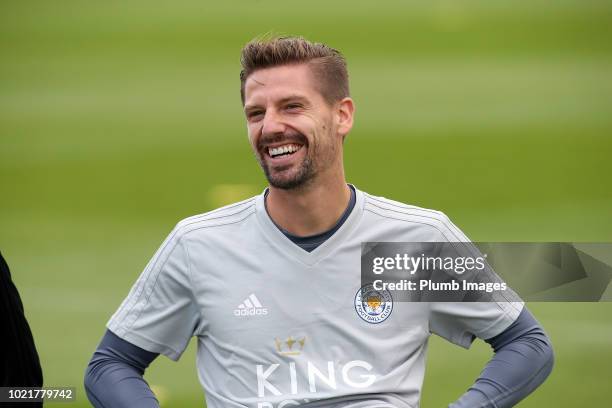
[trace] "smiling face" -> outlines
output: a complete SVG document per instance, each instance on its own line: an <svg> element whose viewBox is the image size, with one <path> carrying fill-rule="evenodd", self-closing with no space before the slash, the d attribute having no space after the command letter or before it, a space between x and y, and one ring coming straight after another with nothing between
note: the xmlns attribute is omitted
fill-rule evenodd
<svg viewBox="0 0 612 408"><path fill-rule="evenodd" d="M331 105L325 100L315 85L315 79L308 64L295 64L278 66L257 70L248 77L245 84L245 105L244 109L247 121L249 140L257 158L271 186L287 190L306 186L318 178L342 166L342 140L352 125L352 102L349 97L351 111L350 126L346 126L346 114L341 107L343 102Z"/></svg>

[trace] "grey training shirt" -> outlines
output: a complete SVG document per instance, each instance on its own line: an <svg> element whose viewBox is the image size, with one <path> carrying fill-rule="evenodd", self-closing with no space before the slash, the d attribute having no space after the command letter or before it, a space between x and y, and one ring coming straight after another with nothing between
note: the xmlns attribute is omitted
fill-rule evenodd
<svg viewBox="0 0 612 408"><path fill-rule="evenodd" d="M523 303L395 303L388 318L378 323L366 322L356 311L356 294L360 287L360 250L362 242L447 241L467 241L466 237L442 213L406 205L356 190L356 203L343 225L326 241L311 252L299 248L276 227L265 211L264 194L245 201L181 221L162 245L108 324L108 328L118 336L144 349L178 359L193 335L198 339L197 370L210 408L235 407L280 408L310 401L312 407L417 407L423 378L428 336L434 333L467 348L476 336L485 339L498 335L516 319L522 309Z"/></svg>

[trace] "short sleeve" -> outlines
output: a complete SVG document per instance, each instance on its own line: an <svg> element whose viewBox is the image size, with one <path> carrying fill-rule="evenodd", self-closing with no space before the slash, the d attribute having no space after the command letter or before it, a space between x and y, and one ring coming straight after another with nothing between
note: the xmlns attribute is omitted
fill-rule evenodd
<svg viewBox="0 0 612 408"><path fill-rule="evenodd" d="M431 332L440 336L455 344L468 349L475 338L488 339L500 334L517 319L524 306L523 302L431 302L430 307L429 323Z"/></svg>
<svg viewBox="0 0 612 408"><path fill-rule="evenodd" d="M191 289L190 268L187 249L179 234L179 229L175 228L155 254L144 270L119 308L107 323L108 329L121 338L146 350L163 354L174 360L178 360L185 349L194 333L199 321L199 311Z"/></svg>
<svg viewBox="0 0 612 408"><path fill-rule="evenodd" d="M430 307L430 314L429 318L430 332L438 335L453 343L465 348L469 348L475 338L488 339L501 333L517 319L523 308L524 304L516 295L513 301L467 302L431 302ZM449 219L446 215L440 213L443 224L443 236L450 242L470 242L469 238L456 226Z"/></svg>

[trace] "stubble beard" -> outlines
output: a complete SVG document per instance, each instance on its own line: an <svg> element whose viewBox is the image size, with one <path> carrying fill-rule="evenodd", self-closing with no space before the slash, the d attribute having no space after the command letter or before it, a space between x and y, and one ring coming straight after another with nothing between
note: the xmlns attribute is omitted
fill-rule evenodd
<svg viewBox="0 0 612 408"><path fill-rule="evenodd" d="M259 158L259 162L270 185L276 188L286 190L292 190L306 187L314 178L316 174L315 166L313 161L308 154L299 165L297 169L288 168L286 169L271 169L267 162L263 159ZM307 148L305 145L301 148Z"/></svg>
<svg viewBox="0 0 612 408"><path fill-rule="evenodd" d="M293 166L285 168L271 168L265 157L265 153L260 149L257 155L257 159L264 172L270 186L284 190L298 190L306 188L313 183L317 175L332 165L337 150L333 144L329 143L320 144L320 141L314 140L310 141L303 135L299 133L294 133L284 139L297 141L302 145L301 149L308 149L302 162ZM276 142L275 137L270 137L266 142ZM264 143L263 139L260 143Z"/></svg>

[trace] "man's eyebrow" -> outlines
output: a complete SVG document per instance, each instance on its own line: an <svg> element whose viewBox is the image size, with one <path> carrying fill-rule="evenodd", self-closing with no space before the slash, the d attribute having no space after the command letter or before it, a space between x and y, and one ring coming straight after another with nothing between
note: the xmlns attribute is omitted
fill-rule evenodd
<svg viewBox="0 0 612 408"><path fill-rule="evenodd" d="M288 102L295 101L306 103L308 102L308 100L305 96L297 94L293 94L288 96L281 99L276 103L280 104L284 104ZM260 105L255 104L249 105L251 104L248 104L244 106L244 111L247 112L256 109L260 108Z"/></svg>
<svg viewBox="0 0 612 408"><path fill-rule="evenodd" d="M304 96L298 94L294 94L281 99L279 102L281 104L286 103L290 101L298 101L303 102L303 103L308 101L308 99Z"/></svg>
<svg viewBox="0 0 612 408"><path fill-rule="evenodd" d="M245 105L244 107L244 111L246 112L251 110L259 108L259 106L257 105Z"/></svg>

